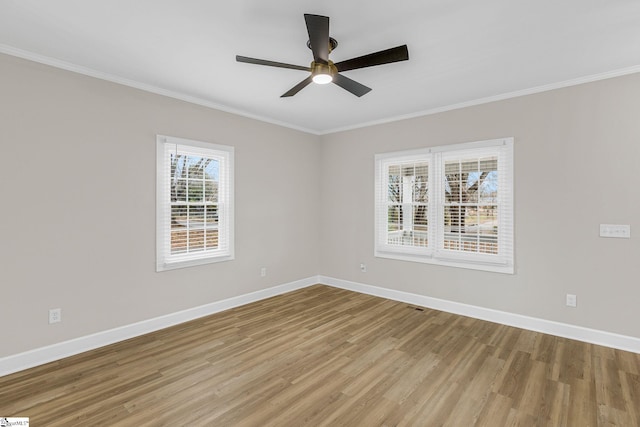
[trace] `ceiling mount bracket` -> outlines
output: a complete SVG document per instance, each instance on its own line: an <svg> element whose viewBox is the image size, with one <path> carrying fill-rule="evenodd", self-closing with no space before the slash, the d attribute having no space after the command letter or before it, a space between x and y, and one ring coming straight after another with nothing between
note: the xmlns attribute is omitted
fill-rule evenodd
<svg viewBox="0 0 640 427"><path fill-rule="evenodd" d="M338 45L338 44L337 40L331 37L329 37L329 53L331 53ZM309 49L313 50L311 46L311 42L309 39L306 44Z"/></svg>

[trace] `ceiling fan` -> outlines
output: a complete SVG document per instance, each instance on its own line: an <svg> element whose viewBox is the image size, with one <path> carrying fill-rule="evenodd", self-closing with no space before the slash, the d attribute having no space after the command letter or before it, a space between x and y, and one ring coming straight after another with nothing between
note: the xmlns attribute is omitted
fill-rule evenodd
<svg viewBox="0 0 640 427"><path fill-rule="evenodd" d="M309 14L304 15L309 38L307 45L313 52L313 60L309 67L295 65L272 61L253 58L237 55L235 61L253 64L284 68L312 72L309 76L285 93L280 97L291 97L312 82L319 84L326 84L332 82L353 94L360 97L372 89L340 74L340 72L401 61L409 60L407 44L400 46L335 63L329 59L329 54L337 47L338 42L329 35L329 17Z"/></svg>

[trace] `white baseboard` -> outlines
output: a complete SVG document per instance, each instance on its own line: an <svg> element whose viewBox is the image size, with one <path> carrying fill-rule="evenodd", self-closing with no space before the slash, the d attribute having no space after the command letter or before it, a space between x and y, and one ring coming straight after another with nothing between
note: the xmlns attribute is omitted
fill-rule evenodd
<svg viewBox="0 0 640 427"><path fill-rule="evenodd" d="M0 377L6 375L84 352L182 323L239 306L295 290L303 288L319 283L319 275L235 297L234 297L170 314L146 320L121 327L77 338L48 346L9 356L0 359Z"/></svg>
<svg viewBox="0 0 640 427"><path fill-rule="evenodd" d="M300 280L239 296L109 330L9 356L0 359L0 377L6 375L84 352L219 312L319 283L348 290L479 319L581 341L637 353L640 353L640 338L633 337L552 321L536 318L400 291L323 276L314 276Z"/></svg>
<svg viewBox="0 0 640 427"><path fill-rule="evenodd" d="M640 354L640 338L633 337L537 318L506 312L405 292L358 283L324 276L320 276L319 282L326 285L398 301L492 322L590 343L632 352Z"/></svg>

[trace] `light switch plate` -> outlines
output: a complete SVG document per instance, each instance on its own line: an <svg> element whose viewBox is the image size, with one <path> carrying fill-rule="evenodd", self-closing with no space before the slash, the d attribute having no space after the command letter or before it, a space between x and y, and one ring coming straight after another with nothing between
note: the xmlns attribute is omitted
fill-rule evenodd
<svg viewBox="0 0 640 427"><path fill-rule="evenodd" d="M630 238L630 225L608 224L600 224L600 237L619 238Z"/></svg>

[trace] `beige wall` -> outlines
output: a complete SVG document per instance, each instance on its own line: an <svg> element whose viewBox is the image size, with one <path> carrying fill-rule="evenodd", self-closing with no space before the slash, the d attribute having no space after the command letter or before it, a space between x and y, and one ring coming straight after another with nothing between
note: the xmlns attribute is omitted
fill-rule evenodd
<svg viewBox="0 0 640 427"><path fill-rule="evenodd" d="M640 180L636 173L640 150L640 74L413 119L319 137L171 99L0 54L0 129L2 201L0 212L0 326L1 357L152 318L315 275L326 276L638 337L640 330L637 314L639 297L640 241L636 236L640 212ZM375 153L511 136L515 137L516 275L509 275L373 258L373 177ZM161 134L231 145L236 149L236 257L235 261L155 273L155 135ZM623 223L632 225L631 240L598 238L599 223ZM48 308L63 308L63 323L47 325ZM565 293L578 294L578 308L571 309L564 306ZM261 266L268 267L268 277L260 278ZM360 262L367 263L368 272L360 273Z"/></svg>
<svg viewBox="0 0 640 427"><path fill-rule="evenodd" d="M640 299L640 179L638 174L640 155L640 73L623 77L402 121L324 136L322 151L322 246L320 270L326 276L550 320L618 333L640 338L639 304ZM375 258L373 252L374 155L381 152L515 136L515 223L516 275L509 275ZM632 224L632 238L628 240L598 238L600 223ZM566 293L577 294L578 308L565 307ZM358 265L363 262L367 264L367 273L361 273Z"/></svg>
<svg viewBox="0 0 640 427"><path fill-rule="evenodd" d="M0 55L0 130L2 199L0 213L0 327L1 357L247 293L318 274L319 146L318 137L3 55ZM155 196L156 133L235 146L236 260L159 273L155 273ZM62 307L63 323L49 326L47 322L49 308ZM260 267L267 266L267 277L260 278Z"/></svg>

